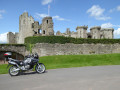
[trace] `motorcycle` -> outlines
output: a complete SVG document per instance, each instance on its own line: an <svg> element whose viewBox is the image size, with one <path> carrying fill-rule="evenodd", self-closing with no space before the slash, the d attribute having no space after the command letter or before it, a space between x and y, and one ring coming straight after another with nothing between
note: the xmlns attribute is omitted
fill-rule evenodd
<svg viewBox="0 0 120 90"><path fill-rule="evenodd" d="M44 73L46 69L44 64L43 63L39 63L39 57L37 53L30 55L25 56L25 59L23 61L17 60L10 58L11 57L11 53L7 52L9 53L5 53L4 55L8 60L8 67L11 66L9 69L9 74L12 76L16 76L20 74L20 72L29 71L29 70L33 70L33 69L35 65L35 71L38 73Z"/></svg>

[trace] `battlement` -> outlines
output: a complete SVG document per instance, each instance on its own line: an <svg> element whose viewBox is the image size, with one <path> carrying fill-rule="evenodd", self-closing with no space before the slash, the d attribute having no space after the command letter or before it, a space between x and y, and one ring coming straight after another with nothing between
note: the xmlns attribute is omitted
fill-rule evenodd
<svg viewBox="0 0 120 90"><path fill-rule="evenodd" d="M77 30L82 28L87 30L88 26L77 26L76 30Z"/></svg>
<svg viewBox="0 0 120 90"><path fill-rule="evenodd" d="M114 31L114 28L101 28L101 31Z"/></svg>
<svg viewBox="0 0 120 90"><path fill-rule="evenodd" d="M91 27L90 30L96 29L99 30L102 28L99 26L93 26L95 27Z"/></svg>
<svg viewBox="0 0 120 90"><path fill-rule="evenodd" d="M47 20L48 19L52 19L52 17L44 17L42 21L43 22Z"/></svg>
<svg viewBox="0 0 120 90"><path fill-rule="evenodd" d="M28 17L28 12L24 12L21 16L20 14L20 17L24 17L24 18Z"/></svg>

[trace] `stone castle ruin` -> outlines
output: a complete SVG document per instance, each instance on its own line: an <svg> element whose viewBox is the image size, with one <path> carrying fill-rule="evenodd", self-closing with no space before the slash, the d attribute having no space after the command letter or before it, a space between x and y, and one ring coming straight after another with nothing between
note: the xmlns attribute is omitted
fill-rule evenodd
<svg viewBox="0 0 120 90"><path fill-rule="evenodd" d="M34 20L32 16L28 16L28 14L29 13L25 12L19 17L19 33L15 33L9 32L7 35L7 37L8 43L13 44L22 44L24 43L24 39L27 37L32 36L53 36L54 34L54 28L53 30L54 25L53 22L52 17L47 17L43 18L42 23L43 24L39 24L39 22ZM72 33L68 27L65 33L61 33L60 31L57 31L56 36L63 36L67 37L80 38L84 38L99 39L113 39L113 33L114 29L112 28L102 28L99 26L97 26L90 28L90 32L87 32L88 26L79 26L76 28L77 32L73 32L72 30Z"/></svg>

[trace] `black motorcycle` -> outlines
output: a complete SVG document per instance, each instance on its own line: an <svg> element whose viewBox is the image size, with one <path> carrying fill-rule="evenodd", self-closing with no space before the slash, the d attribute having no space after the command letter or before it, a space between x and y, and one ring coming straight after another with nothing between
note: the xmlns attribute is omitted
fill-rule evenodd
<svg viewBox="0 0 120 90"><path fill-rule="evenodd" d="M35 54L30 55L26 56L25 55L25 60L21 61L10 58L11 54L12 53L6 53L4 54L7 59L9 60L8 63L8 68L11 64L11 67L9 69L9 73L11 76L15 76L19 75L19 73L24 71L33 70L33 69L35 65L35 71L38 73L44 73L46 68L45 69L45 65L43 63L39 63L39 57L37 53Z"/></svg>

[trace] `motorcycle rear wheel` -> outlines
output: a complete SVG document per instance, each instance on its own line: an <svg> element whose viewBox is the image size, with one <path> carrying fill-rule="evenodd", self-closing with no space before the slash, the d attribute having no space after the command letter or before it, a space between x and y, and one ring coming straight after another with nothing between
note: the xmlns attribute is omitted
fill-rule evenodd
<svg viewBox="0 0 120 90"><path fill-rule="evenodd" d="M36 72L42 74L40 73L44 73L46 69L44 64L42 63L38 63L40 64L37 64L35 68Z"/></svg>
<svg viewBox="0 0 120 90"><path fill-rule="evenodd" d="M9 69L9 73L11 76L15 76L19 75L20 71L19 70L15 71L17 68L16 66L11 66Z"/></svg>

